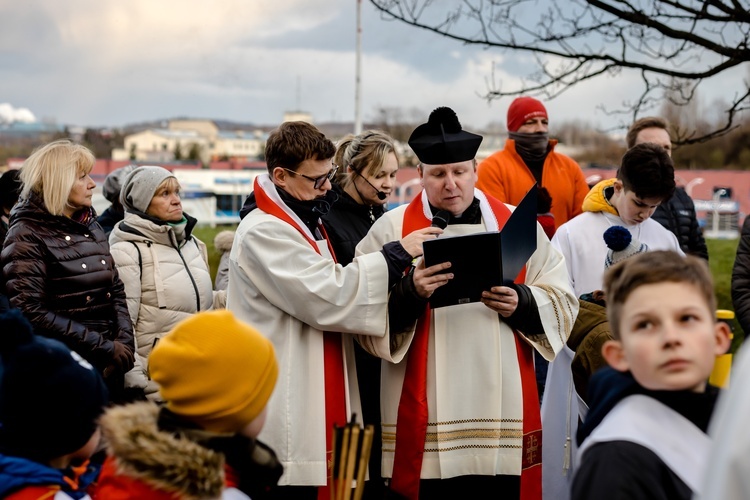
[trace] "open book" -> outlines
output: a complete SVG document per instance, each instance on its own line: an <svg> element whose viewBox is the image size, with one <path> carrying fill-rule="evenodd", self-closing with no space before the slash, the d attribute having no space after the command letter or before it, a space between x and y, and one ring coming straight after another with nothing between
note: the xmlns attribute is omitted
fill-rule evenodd
<svg viewBox="0 0 750 500"><path fill-rule="evenodd" d="M445 285L435 290L429 301L432 308L436 308L480 301L482 292L496 286L500 286L513 281L536 249L536 234L537 189L535 184L517 207L500 231L493 231L453 237L441 237L423 242L425 266L429 267L447 261L451 262L451 266L446 272L454 273L454 278Z"/></svg>

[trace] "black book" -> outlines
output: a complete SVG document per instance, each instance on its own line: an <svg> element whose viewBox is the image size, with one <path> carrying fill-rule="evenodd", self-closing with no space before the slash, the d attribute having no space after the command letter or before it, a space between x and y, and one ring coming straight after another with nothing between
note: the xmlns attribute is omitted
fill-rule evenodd
<svg viewBox="0 0 750 500"><path fill-rule="evenodd" d="M425 266L427 267L448 261L453 265L446 271L454 274L454 278L444 285L435 290L429 300L431 308L436 308L480 301L482 292L513 281L536 249L537 244L536 235L537 189L535 184L517 207L500 231L492 231L461 236L441 237L423 242Z"/></svg>

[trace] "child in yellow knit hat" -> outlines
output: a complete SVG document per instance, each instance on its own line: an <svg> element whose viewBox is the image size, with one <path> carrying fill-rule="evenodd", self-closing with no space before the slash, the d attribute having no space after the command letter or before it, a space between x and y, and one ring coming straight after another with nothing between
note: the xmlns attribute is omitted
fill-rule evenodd
<svg viewBox="0 0 750 500"><path fill-rule="evenodd" d="M108 455L101 472L94 498L137 499L220 498L231 489L231 498L261 498L275 485L282 473L282 468L273 451L255 439L265 420L265 408L277 381L278 367L274 350L270 341L250 326L237 320L229 310L201 312L179 323L156 345L149 359L149 376L158 383L165 406L144 402L109 409L101 420L103 434L108 444Z"/></svg>

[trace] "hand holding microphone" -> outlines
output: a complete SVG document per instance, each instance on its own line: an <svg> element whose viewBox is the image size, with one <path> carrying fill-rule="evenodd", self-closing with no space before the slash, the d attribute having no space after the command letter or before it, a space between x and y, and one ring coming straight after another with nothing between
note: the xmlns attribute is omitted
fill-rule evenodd
<svg viewBox="0 0 750 500"><path fill-rule="evenodd" d="M413 266L413 270L411 274L415 290L418 296L427 299L431 296L436 289L448 283L448 281L454 277L454 274L446 271L451 267L451 262L444 262L425 269L424 259L420 258ZM447 226L452 215L450 211L441 210L433 215L431 226L425 230L427 230L426 234L430 234L437 238ZM424 238L423 241L430 238Z"/></svg>
<svg viewBox="0 0 750 500"><path fill-rule="evenodd" d="M426 240L435 238L442 234L444 229L448 224L451 215L450 211L440 210L433 217L431 226L414 231L400 240L403 247L414 258L423 255L422 242Z"/></svg>

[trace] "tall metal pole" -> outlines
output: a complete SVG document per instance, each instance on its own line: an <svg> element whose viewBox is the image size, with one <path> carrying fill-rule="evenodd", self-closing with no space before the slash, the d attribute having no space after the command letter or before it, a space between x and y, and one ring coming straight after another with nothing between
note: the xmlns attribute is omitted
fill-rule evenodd
<svg viewBox="0 0 750 500"><path fill-rule="evenodd" d="M361 32L361 0L357 0L356 29L356 47L355 64L356 68L355 73L355 116L354 133L358 135L362 132L361 103Z"/></svg>

